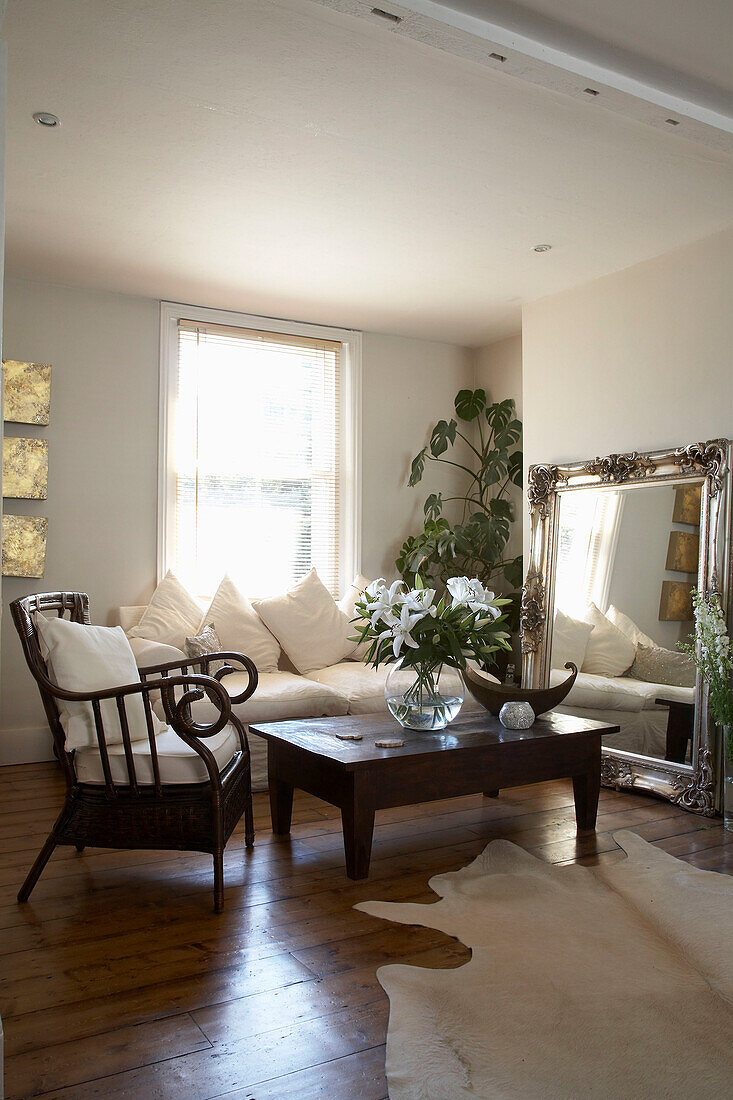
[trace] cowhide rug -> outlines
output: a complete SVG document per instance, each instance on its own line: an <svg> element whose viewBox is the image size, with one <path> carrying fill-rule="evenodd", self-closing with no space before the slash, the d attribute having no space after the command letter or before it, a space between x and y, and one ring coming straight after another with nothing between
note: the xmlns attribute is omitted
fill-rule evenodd
<svg viewBox="0 0 733 1100"><path fill-rule="evenodd" d="M391 1001L386 1065L391 1100L459 1100L501 1098L556 1100L733 1097L733 877L695 869L625 831L615 837L629 858L595 868L547 865L509 842L496 840L466 869L434 877L429 885L442 899L434 904L367 902L355 907L384 919L443 930L473 950L469 963L452 970L435 970L403 965L382 966L377 975Z"/></svg>

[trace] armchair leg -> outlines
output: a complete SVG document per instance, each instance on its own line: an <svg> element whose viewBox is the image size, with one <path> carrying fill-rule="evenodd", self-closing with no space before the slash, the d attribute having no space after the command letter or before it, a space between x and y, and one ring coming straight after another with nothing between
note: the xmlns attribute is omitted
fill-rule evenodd
<svg viewBox="0 0 733 1100"><path fill-rule="evenodd" d="M55 833L51 833L45 842L25 880L17 896L18 902L23 903L27 902L30 895L56 846Z"/></svg>
<svg viewBox="0 0 733 1100"><path fill-rule="evenodd" d="M223 864L223 850L219 849L213 853L214 869L214 913L222 913L224 904L224 887Z"/></svg>
<svg viewBox="0 0 733 1100"><path fill-rule="evenodd" d="M245 825L245 847L249 849L253 848L255 835L252 798L251 792L246 802L244 811Z"/></svg>

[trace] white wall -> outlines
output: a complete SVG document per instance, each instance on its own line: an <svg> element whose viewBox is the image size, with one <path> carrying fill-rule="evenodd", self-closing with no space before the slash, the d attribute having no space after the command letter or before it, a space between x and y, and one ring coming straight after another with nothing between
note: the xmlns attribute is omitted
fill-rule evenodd
<svg viewBox="0 0 733 1100"><path fill-rule="evenodd" d="M475 349L475 386L485 389L490 401L500 401L510 398L514 399L518 418L522 421L523 415L522 336L518 335ZM521 488L512 486L510 490L510 498L514 506L515 520L507 547L507 556L515 556L522 553L524 517L523 495Z"/></svg>
<svg viewBox="0 0 733 1100"><path fill-rule="evenodd" d="M422 529L424 501L429 494L442 489L447 495L464 484L461 472L428 462L422 482L415 489L407 486L411 460L428 440L429 430L437 420L452 418L456 393L473 385L473 363L471 353L465 348L392 336L365 334L363 342L362 454L362 570L368 577L396 575L394 562L405 537Z"/></svg>
<svg viewBox="0 0 733 1100"><path fill-rule="evenodd" d="M523 308L523 372L525 463L584 460L597 455L670 446L733 434L733 229L657 258Z"/></svg>
<svg viewBox="0 0 733 1100"><path fill-rule="evenodd" d="M156 491L158 400L158 303L150 300L8 279L5 288L6 357L51 362L53 366L51 424L46 430L13 424L11 434L41 435L50 441L48 502L13 502L12 510L50 518L45 578L35 581L6 578L3 598L6 611L8 601L33 591L78 588L89 592L94 622L110 623L119 604L144 602L154 588L156 566ZM394 559L406 534L420 529L423 500L428 493L455 483L455 478L429 478L417 489L406 488L410 460L424 443L429 425L450 414L456 391L473 383L473 362L466 348L365 333L363 348L363 571L371 576L394 574ZM2 682L0 696L0 763L49 758L51 745L37 691L26 669L10 616L5 614L2 631Z"/></svg>
<svg viewBox="0 0 733 1100"><path fill-rule="evenodd" d="M0 712L0 763L42 758L51 745L37 690L27 670L7 607L10 600L36 590L79 589L89 592L94 621L105 624L114 606L142 601L151 591L156 565L156 448L158 413L158 304L149 300L45 285L7 279L5 290L5 357L52 363L51 417L48 429L8 424L7 434L40 436L49 440L49 481L47 502L13 501L5 506L14 512L48 516L49 526L45 577L39 580L5 578L3 597L5 612L2 627L2 686Z"/></svg>

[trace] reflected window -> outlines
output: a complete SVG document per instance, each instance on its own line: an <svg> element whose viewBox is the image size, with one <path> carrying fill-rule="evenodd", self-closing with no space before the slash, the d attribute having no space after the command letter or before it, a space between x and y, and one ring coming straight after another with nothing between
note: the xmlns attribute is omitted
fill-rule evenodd
<svg viewBox="0 0 733 1100"><path fill-rule="evenodd" d="M580 617L591 602L604 612L608 605L609 592L624 500L622 492L608 490L599 492L573 492L562 494L558 540L555 605L571 616Z"/></svg>

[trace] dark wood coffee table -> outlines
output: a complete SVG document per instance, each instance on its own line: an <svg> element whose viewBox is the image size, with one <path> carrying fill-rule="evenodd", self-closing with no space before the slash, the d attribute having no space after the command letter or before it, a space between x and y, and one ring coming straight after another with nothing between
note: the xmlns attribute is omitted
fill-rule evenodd
<svg viewBox="0 0 733 1100"><path fill-rule="evenodd" d="M375 810L482 792L494 798L500 789L566 777L572 778L578 832L594 831L600 787L601 736L618 731L620 727L553 712L546 714L527 731L506 730L497 719L484 712L463 714L444 731L425 733L401 729L388 713L274 722L250 726L251 731L267 739L270 799L273 833L286 836L290 830L294 787L341 808L347 875L354 880L368 877ZM387 737L404 737L404 747L388 749L376 748L375 740ZM340 741L336 733L361 733L362 741Z"/></svg>

